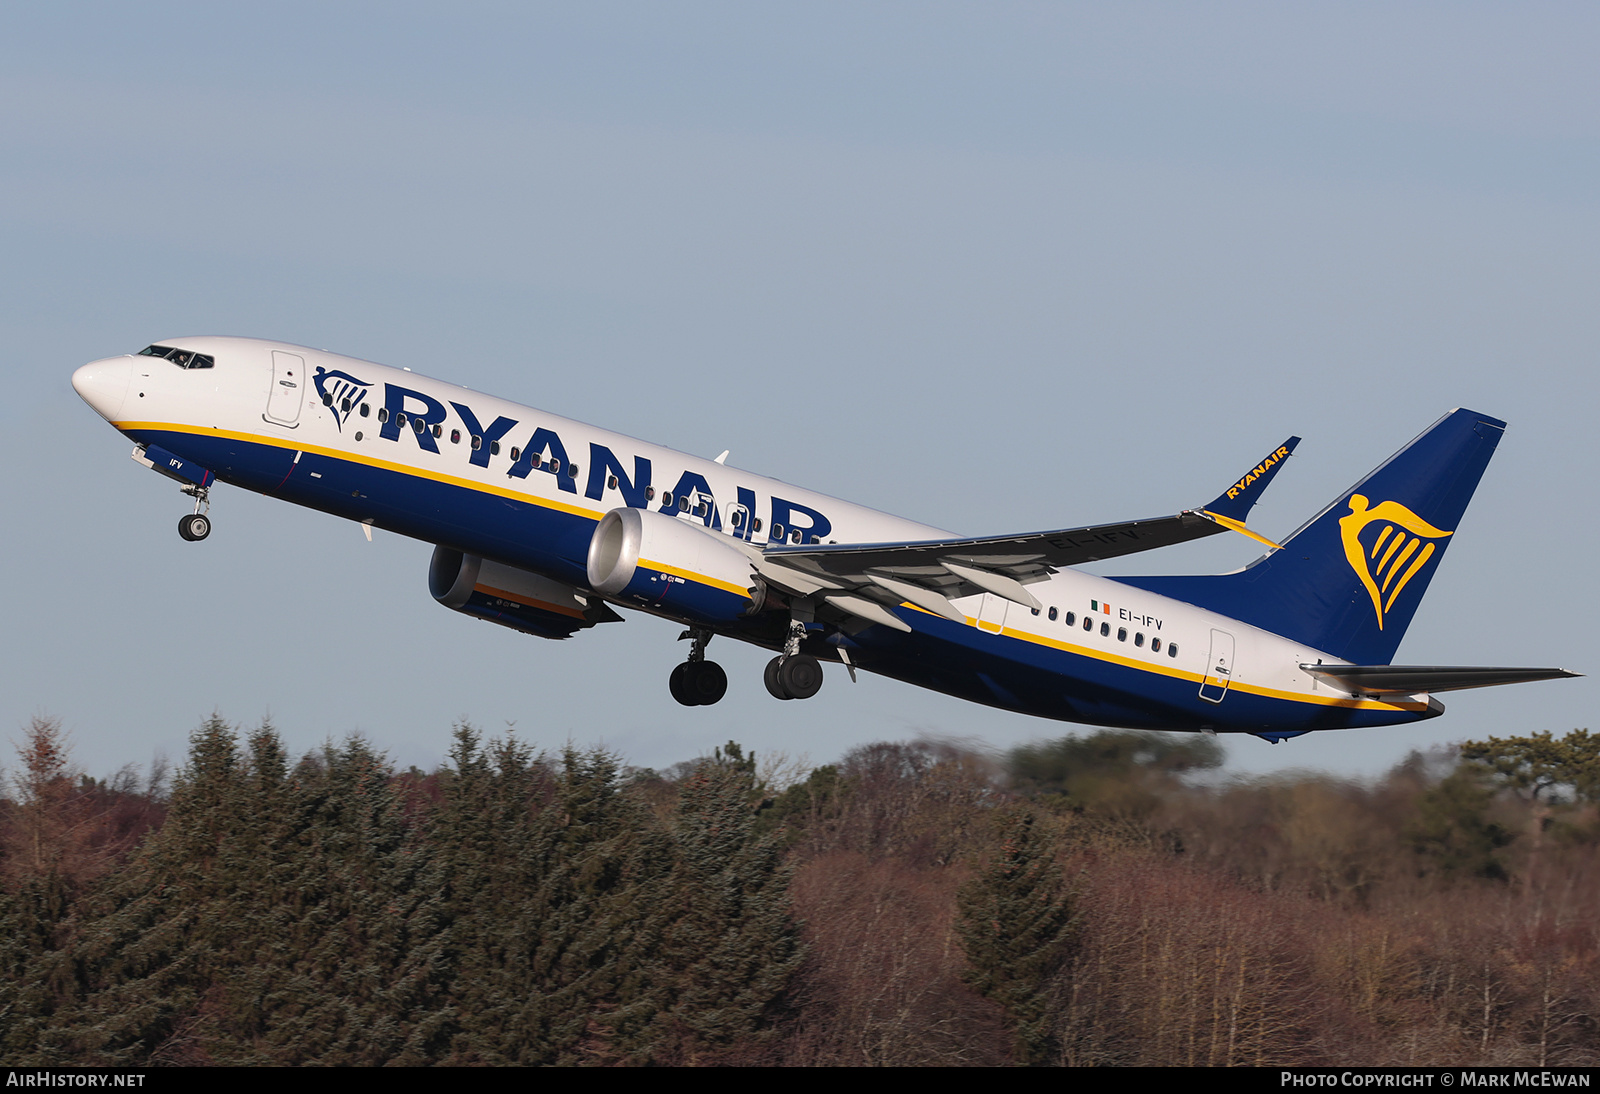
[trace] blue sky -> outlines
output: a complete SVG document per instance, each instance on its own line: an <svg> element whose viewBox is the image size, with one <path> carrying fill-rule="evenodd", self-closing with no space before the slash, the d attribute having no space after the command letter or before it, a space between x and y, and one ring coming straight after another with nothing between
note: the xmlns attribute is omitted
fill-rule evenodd
<svg viewBox="0 0 1600 1094"><path fill-rule="evenodd" d="M857 743L931 733L1000 748L1067 730L875 679L832 676L814 701L777 704L760 686L763 651L715 642L732 686L719 707L681 709L666 696L678 628L642 616L553 644L449 614L426 595L428 547L225 488L215 492L211 540L190 546L173 532L184 502L71 392L76 365L183 333L245 334L314 345L430 374L707 456L972 535L1162 514L1206 499L1288 433L1306 438L1253 521L1281 536L1452 406L1505 417L1511 427L1398 655L1408 663L1600 666L1595 620L1596 345L1600 343L1600 11L1581 5L584 4L63 5L0 11L9 62L0 78L0 310L7 343L0 421L12 441L0 553L11 580L0 661L0 728L14 736L36 714L62 717L91 772L183 753L188 732L213 710L244 724L269 716L296 749L362 731L401 764L437 764L457 717L546 746L605 743L636 764L665 765L728 741L826 762ZM1412 748L1481 735L1589 726L1596 685L1580 680L1447 696L1448 715L1418 728L1227 742L1233 769L1377 772ZM1123 561L1119 572L1207 572L1242 566L1255 552L1235 536Z"/></svg>

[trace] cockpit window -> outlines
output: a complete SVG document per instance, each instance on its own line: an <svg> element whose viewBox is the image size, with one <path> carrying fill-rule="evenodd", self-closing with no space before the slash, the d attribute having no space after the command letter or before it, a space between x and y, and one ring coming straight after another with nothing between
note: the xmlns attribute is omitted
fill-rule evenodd
<svg viewBox="0 0 1600 1094"><path fill-rule="evenodd" d="M158 345L151 345L140 351L138 355L159 357L170 361L184 369L204 369L214 367L214 357L176 348Z"/></svg>

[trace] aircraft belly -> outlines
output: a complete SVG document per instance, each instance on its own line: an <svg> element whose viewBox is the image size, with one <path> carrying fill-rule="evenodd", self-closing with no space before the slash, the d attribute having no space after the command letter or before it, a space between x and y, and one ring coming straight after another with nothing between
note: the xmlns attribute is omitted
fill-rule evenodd
<svg viewBox="0 0 1600 1094"><path fill-rule="evenodd" d="M1374 709L1311 703L1231 689L1224 703L1206 702L1199 695L1199 677L1146 670L1006 635L1000 637L924 614L902 612L918 628L910 636L875 626L855 636L851 657L864 669L975 702L1034 716L1086 724L1161 730L1215 730L1219 732L1256 732L1267 727L1292 730L1355 728L1412 722L1430 714L1390 708Z"/></svg>

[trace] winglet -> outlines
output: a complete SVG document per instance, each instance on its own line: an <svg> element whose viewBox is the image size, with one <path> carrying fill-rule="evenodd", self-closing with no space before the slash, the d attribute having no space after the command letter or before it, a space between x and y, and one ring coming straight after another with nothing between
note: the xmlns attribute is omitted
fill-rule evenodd
<svg viewBox="0 0 1600 1094"><path fill-rule="evenodd" d="M1264 490L1300 441L1300 437L1290 437L1211 502L1201 508L1205 514L1225 526L1259 539L1260 537L1244 530L1243 524L1250 510L1259 499Z"/></svg>

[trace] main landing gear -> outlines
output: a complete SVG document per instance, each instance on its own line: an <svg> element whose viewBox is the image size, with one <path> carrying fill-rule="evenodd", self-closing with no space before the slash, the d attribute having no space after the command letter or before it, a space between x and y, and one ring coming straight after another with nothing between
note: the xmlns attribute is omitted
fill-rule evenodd
<svg viewBox="0 0 1600 1094"><path fill-rule="evenodd" d="M807 630L803 622L791 621L784 653L768 663L764 672L764 683L770 694L781 700L806 699L816 695L823 683L823 674L820 662L812 655L799 653L799 645Z"/></svg>
<svg viewBox="0 0 1600 1094"><path fill-rule="evenodd" d="M178 534L186 541L195 542L203 540L208 537L211 531L211 523L208 516L209 506L209 488L200 486L184 486L183 493L195 498L195 512L182 516L178 525Z"/></svg>
<svg viewBox="0 0 1600 1094"><path fill-rule="evenodd" d="M702 628L693 628L679 637L691 638L693 642L688 660L675 668L669 678L669 688L674 699L684 706L713 705L723 698L727 689L727 676L719 664L704 660L704 651L712 636L712 631Z"/></svg>
<svg viewBox="0 0 1600 1094"><path fill-rule="evenodd" d="M669 678L669 688L674 699L684 706L713 705L723 698L727 689L727 676L719 664L705 660L705 649L712 636L710 629L696 627L684 632L680 637L692 639L693 643L688 659L674 668ZM805 699L816 695L823 683L823 668L816 657L798 651L806 632L806 624L792 620L783 653L769 662L764 673L764 683L769 693L780 700Z"/></svg>

